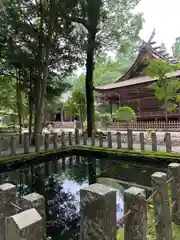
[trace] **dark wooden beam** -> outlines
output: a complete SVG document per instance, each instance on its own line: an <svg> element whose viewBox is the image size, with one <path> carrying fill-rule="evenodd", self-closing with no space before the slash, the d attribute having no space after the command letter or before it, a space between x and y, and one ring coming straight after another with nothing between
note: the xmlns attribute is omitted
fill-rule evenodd
<svg viewBox="0 0 180 240"><path fill-rule="evenodd" d="M149 45L152 45L157 44L155 43L157 42L153 41L149 43L151 44Z"/></svg>
<svg viewBox="0 0 180 240"><path fill-rule="evenodd" d="M159 50L161 51L158 51L156 52L162 55L166 53L165 50Z"/></svg>

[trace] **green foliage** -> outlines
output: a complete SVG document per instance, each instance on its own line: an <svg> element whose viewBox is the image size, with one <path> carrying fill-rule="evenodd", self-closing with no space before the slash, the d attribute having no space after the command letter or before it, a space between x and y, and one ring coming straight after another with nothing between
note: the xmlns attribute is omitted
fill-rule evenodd
<svg viewBox="0 0 180 240"><path fill-rule="evenodd" d="M169 112L175 111L180 100L179 94L177 94L177 93L180 88L180 83L179 79L171 77L169 80L169 78L170 74L180 68L180 64L171 64L170 62L160 59L155 59L150 61L146 71L146 74L152 78L158 80L147 87L154 90L155 95L158 100L163 101L163 107L166 113Z"/></svg>
<svg viewBox="0 0 180 240"><path fill-rule="evenodd" d="M168 77L168 74L173 72L179 69L179 64L172 64L168 61L161 59L152 59L154 60L150 60L148 66L146 70L146 74L150 77L154 79L162 80L166 77Z"/></svg>
<svg viewBox="0 0 180 240"><path fill-rule="evenodd" d="M124 107L119 107L116 112L116 119L119 121L124 121L128 123L129 123L136 120L137 116L136 118L136 115L135 111L130 107L126 107L126 106Z"/></svg>
<svg viewBox="0 0 180 240"><path fill-rule="evenodd" d="M72 95L65 104L64 107L64 111L65 111L67 115L71 116L75 116L73 115L79 116L81 121L83 122L85 120L86 116L86 101L85 94L80 90L82 89L76 89L72 94Z"/></svg>
<svg viewBox="0 0 180 240"><path fill-rule="evenodd" d="M101 113L97 111L95 111L95 121L100 122L102 117Z"/></svg>
<svg viewBox="0 0 180 240"><path fill-rule="evenodd" d="M110 114L108 113L105 113L101 114L101 125L106 128L112 123L112 119Z"/></svg>

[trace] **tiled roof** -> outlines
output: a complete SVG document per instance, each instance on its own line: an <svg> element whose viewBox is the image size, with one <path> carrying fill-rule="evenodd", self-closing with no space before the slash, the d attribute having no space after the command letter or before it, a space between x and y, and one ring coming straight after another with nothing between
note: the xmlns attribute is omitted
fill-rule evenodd
<svg viewBox="0 0 180 240"><path fill-rule="evenodd" d="M94 89L98 91L104 90L102 91L116 89L118 88L121 88L134 85L145 83L151 82L155 80L158 80L156 79L151 79L150 77L146 76L142 76L138 77L135 77L121 82L111 83L113 84L108 84L103 86L99 86ZM180 76L180 70L178 70L178 71L170 73L167 76L167 78Z"/></svg>

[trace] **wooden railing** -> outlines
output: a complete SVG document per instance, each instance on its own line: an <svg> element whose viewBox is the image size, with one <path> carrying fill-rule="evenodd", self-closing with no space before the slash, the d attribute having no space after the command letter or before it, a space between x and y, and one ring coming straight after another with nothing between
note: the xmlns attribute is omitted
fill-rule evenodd
<svg viewBox="0 0 180 240"><path fill-rule="evenodd" d="M136 130L146 130L150 129L157 130L164 130L166 129L166 125L165 121L139 121L137 122L133 122L129 124L128 125L129 128ZM115 129L117 130L121 129L123 130L127 129L127 123L123 123L113 122L109 127L111 129ZM178 121L169 121L167 125L168 130L180 130L180 122Z"/></svg>

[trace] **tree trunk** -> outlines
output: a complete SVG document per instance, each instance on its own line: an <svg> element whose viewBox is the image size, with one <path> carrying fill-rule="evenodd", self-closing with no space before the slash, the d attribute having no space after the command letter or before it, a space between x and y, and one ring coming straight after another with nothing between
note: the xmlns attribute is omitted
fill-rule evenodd
<svg viewBox="0 0 180 240"><path fill-rule="evenodd" d="M28 102L29 108L29 125L28 123L29 127L28 131L29 129L29 143L31 143L32 137L32 129L33 115L33 106L32 91L31 93L32 89L31 91L30 89Z"/></svg>
<svg viewBox="0 0 180 240"><path fill-rule="evenodd" d="M22 99L20 85L20 76L18 76L16 83L16 92L17 108L18 115L19 125L19 143L22 144Z"/></svg>
<svg viewBox="0 0 180 240"><path fill-rule="evenodd" d="M87 129L88 137L91 137L93 132L95 123L94 122L94 111L95 111L94 107L94 103L93 84L93 80L94 62L94 47L92 46L95 46L95 34L91 35L91 33L89 33L88 42L88 46L86 64L86 85L85 83L86 88L86 92L87 110Z"/></svg>
<svg viewBox="0 0 180 240"><path fill-rule="evenodd" d="M165 116L165 123L166 125L165 130L167 134L168 131L168 114L166 109Z"/></svg>
<svg viewBox="0 0 180 240"><path fill-rule="evenodd" d="M34 128L34 134L41 134L42 132L43 115L44 103L45 96L46 84L46 79L44 76L43 79L41 78L37 80L35 88L36 96L35 95L36 100L35 105L35 111Z"/></svg>

